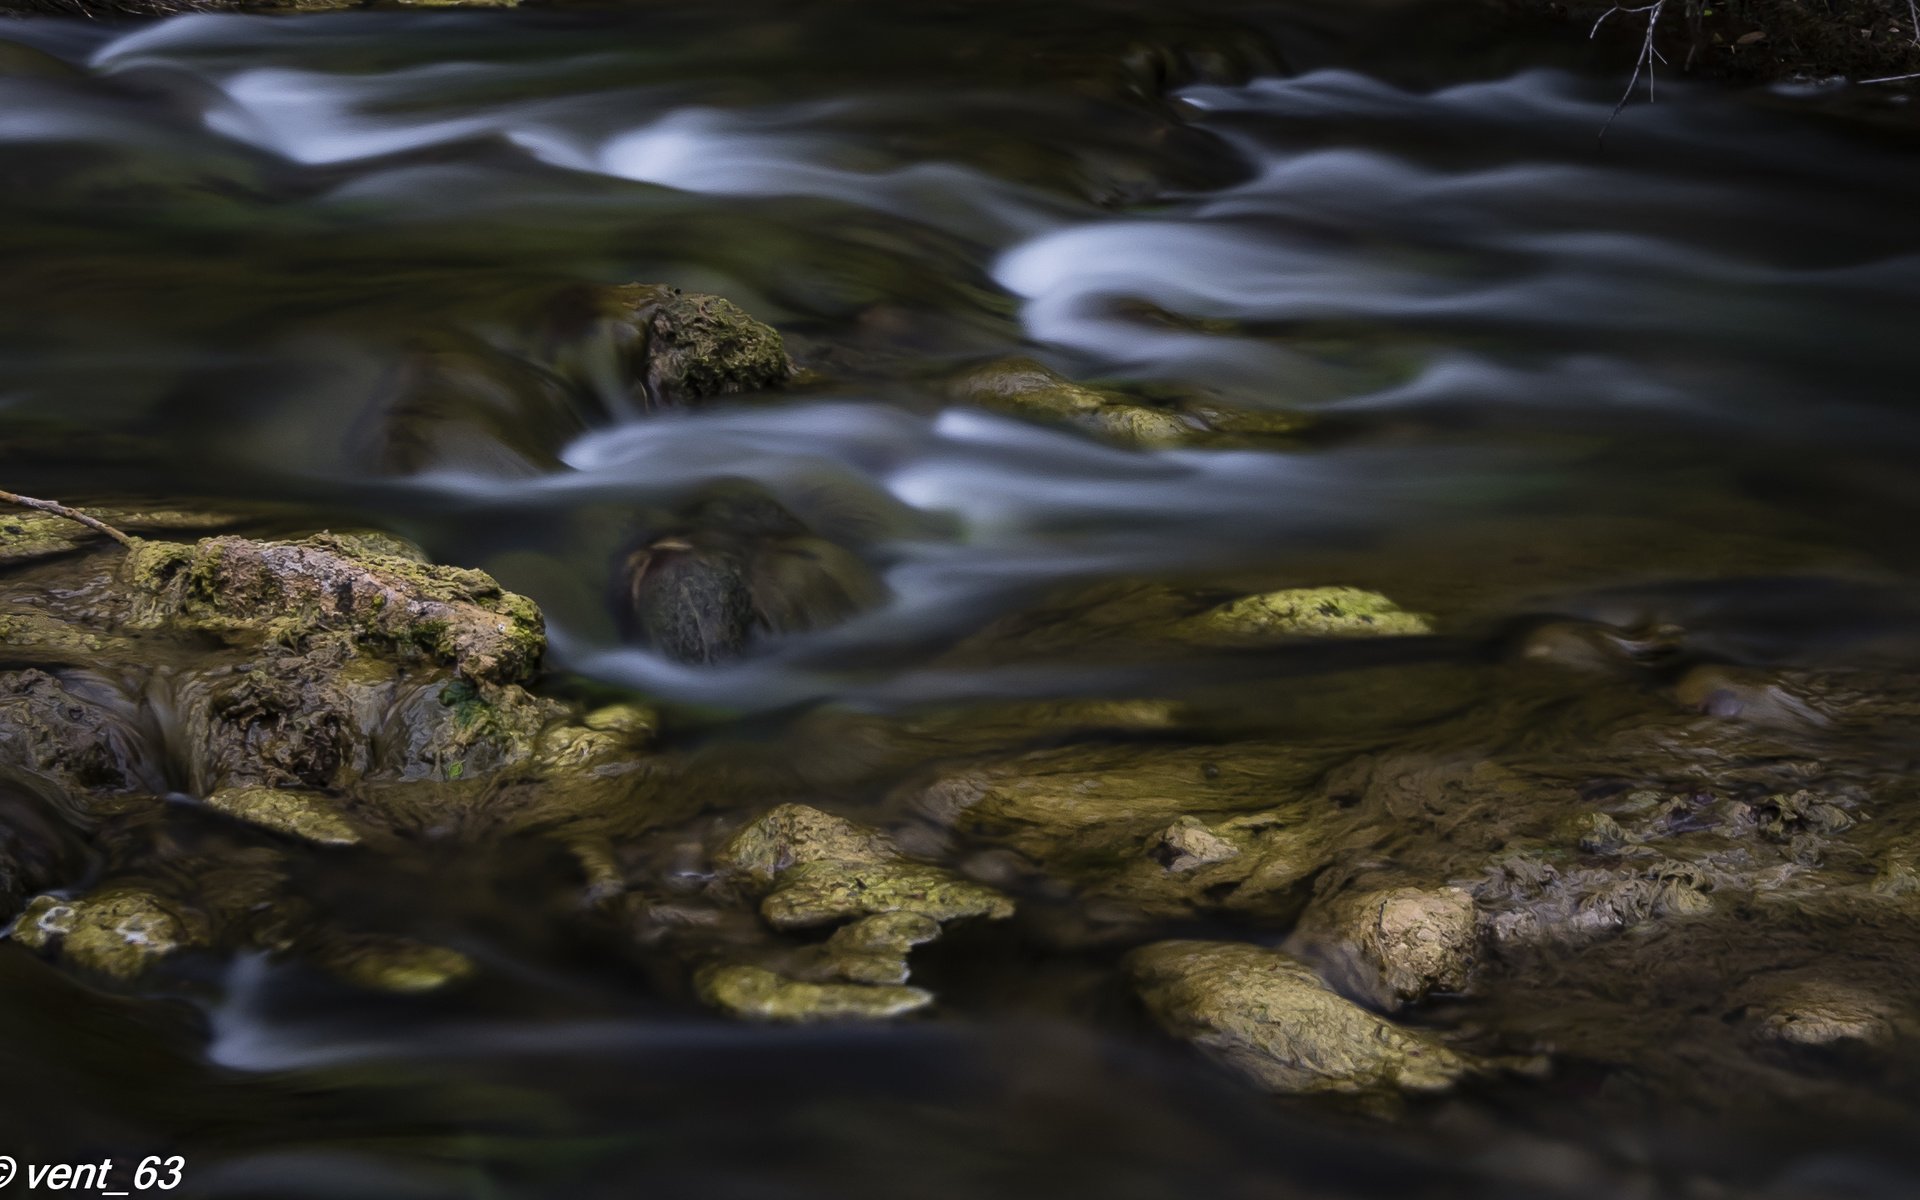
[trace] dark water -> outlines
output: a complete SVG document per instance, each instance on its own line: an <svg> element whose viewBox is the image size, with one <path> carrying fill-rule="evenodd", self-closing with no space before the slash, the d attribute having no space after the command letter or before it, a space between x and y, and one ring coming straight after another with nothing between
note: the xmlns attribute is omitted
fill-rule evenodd
<svg viewBox="0 0 1920 1200"><path fill-rule="evenodd" d="M1026 698L1155 694L1203 699L1219 725L1283 734L1378 718L1372 740L1428 698L1340 699L1343 673L1484 663L1516 625L1552 613L1622 626L1683 623L1699 659L1765 667L1912 660L1920 498L1912 363L1920 258L1914 124L1894 99L1808 88L1732 94L1672 85L1598 137L1620 82L1558 70L1566 45L1491 33L1466 16L1371 7L847 4L212 17L129 24L31 18L0 25L0 483L77 502L142 496L267 507L284 527L371 523L417 538L442 560L485 567L547 609L558 672L664 703L712 755L778 758L845 807L884 804L887 780L846 767L833 722ZM217 964L177 996L101 993L0 947L0 1152L43 1159L183 1151L199 1195L430 1196L1907 1195L1913 1185L1898 1148L1906 1085L1889 1084L1872 1129L1833 1128L1806 1094L1695 1125L1674 1095L1586 1126L1594 1078L1494 1087L1393 1125L1260 1098L1153 1035L1092 958L1029 943L930 951L954 998L944 1020L883 1029L763 1030L705 1018L632 947L565 932L550 863L509 851L409 878L335 881L418 907L487 967L488 987L445 1000L374 1000L256 960ZM601 606L607 556L630 515L724 477L748 477L884 566L891 603L731 666L692 669L619 644ZM1445 638L1226 662L1119 652L1057 659L951 648L1059 587L1118 579L1246 588L1338 581L1440 616ZM821 381L777 400L640 414L616 385L560 391L534 369L536 316L569 286L637 279L721 293L778 326ZM949 403L945 380L971 362L1028 353L1075 377L1316 416L1314 434L1289 449L1123 449ZM445 373L444 396L422 410L393 399L421 370ZM780 798L714 786L719 812Z"/></svg>

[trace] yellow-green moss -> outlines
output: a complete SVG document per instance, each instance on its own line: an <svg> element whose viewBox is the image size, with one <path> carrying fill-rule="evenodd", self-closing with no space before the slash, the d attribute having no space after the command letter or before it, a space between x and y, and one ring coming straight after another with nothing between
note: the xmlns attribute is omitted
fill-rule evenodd
<svg viewBox="0 0 1920 1200"><path fill-rule="evenodd" d="M208 933L202 920L171 905L153 892L133 887L113 887L71 901L46 895L35 898L12 926L11 936L23 945L44 952L54 952L77 967L121 979L133 979L162 958L184 948L204 944Z"/></svg>
<svg viewBox="0 0 1920 1200"><path fill-rule="evenodd" d="M215 792L205 800L208 807L260 827L321 845L352 845L362 840L359 831L337 811L333 801L321 794L263 787L237 787Z"/></svg>
<svg viewBox="0 0 1920 1200"><path fill-rule="evenodd" d="M762 1021L799 1022L838 1019L871 1019L896 1017L923 1008L934 1000L932 994L922 989L902 986L872 986L857 984L818 984L794 980L757 966L734 965L710 968L697 975L696 987L704 1002L737 1016Z"/></svg>

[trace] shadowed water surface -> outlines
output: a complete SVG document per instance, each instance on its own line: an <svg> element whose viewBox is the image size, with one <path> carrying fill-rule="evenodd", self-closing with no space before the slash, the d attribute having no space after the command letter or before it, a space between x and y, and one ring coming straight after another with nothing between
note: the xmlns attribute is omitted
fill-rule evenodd
<svg viewBox="0 0 1920 1200"><path fill-rule="evenodd" d="M875 750L863 730L921 714L987 730L1006 701L1155 696L1194 704L1203 740L1340 738L1349 753L1431 746L1552 758L1557 737L1598 743L1639 718L1584 677L1513 682L1506 655L1543 621L1679 640L1621 696L1646 697L1690 666L1911 671L1917 639L1912 325L1920 279L1913 124L1893 100L1814 88L1727 94L1676 84L1598 137L1619 85L1553 67L1564 46L1492 40L1460 14L1357 6L664 6L516 12L193 15L129 25L36 18L0 26L0 465L7 487L71 500L185 495L263 515L262 530L371 523L541 601L562 687L660 702L698 763L700 817L737 817L801 791L887 822L924 743ZM1224 1196L1905 1195L1914 1078L1901 1052L1705 1116L1675 1077L1735 1080L1713 1050L1645 1079L1578 1055L1549 1080L1492 1082L1393 1122L1258 1097L1156 1037L1110 973L1116 946L1041 926L924 951L944 1018L883 1029L765 1030L705 1018L642 946L573 927L567 867L507 852L458 870L315 863L319 883L473 955L488 985L441 999L374 999L259 958L200 963L162 988L108 994L2 945L0 1150L29 1161L183 1151L204 1195ZM637 517L724 478L748 478L880 568L888 602L727 666L693 668L620 643L603 607L609 558ZM639 412L602 347L583 345L564 384L537 330L573 287L636 279L722 293L780 328L810 381L792 392L679 412ZM1221 594L1327 582L1375 588L1438 620L1438 637L1213 655L1122 643L1034 650L1021 616L1084 590L1147 581ZM1010 353L1128 392L1310 419L1287 445L1126 448L954 402L953 375ZM1809 756L1878 782L1911 764L1911 718L1895 713L1865 735L1782 718L1769 743L1710 744L1726 764ZM1431 1019L1468 1030L1508 1018L1464 1001ZM1540 985L1588 997L1593 978L1549 962Z"/></svg>

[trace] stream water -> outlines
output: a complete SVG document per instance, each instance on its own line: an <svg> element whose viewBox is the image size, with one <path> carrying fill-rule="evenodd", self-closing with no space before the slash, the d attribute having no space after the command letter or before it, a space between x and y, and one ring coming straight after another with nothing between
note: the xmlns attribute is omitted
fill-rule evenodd
<svg viewBox="0 0 1920 1200"><path fill-rule="evenodd" d="M1496 33L1455 10L1272 4L755 4L195 16L129 24L34 16L0 25L0 483L76 503L150 497L262 512L272 528L373 525L417 539L439 560L486 568L546 611L560 686L647 697L715 767L707 813L745 812L780 796L730 781L728 760L765 761L886 819L890 780L848 769L837 725L1029 700L1177 695L1213 712L1212 737L1320 732L1351 719L1355 744L1382 745L1423 705L1499 702L1423 670L1477 671L1541 619L1686 629L1688 659L1763 670L1913 663L1920 642L1912 323L1920 295L1918 124L1895 96L1812 86L1734 92L1668 81L1605 128L1622 80L1572 72L1565 32ZM1104 952L964 939L928 952L949 1019L881 1028L773 1029L720 1022L654 979L645 955L556 932L551 863L505 850L482 862L427 862L418 879L366 881L360 903L428 904L490 981L453 999L375 999L324 988L246 955L180 996L99 990L0 946L0 1152L39 1162L165 1147L186 1154L194 1194L236 1196L1910 1196L1915 1183L1897 1132L1916 1112L1906 1074L1873 1076L1874 1119L1835 1118L1792 1089L1702 1131L1659 1083L1622 1109L1598 1073L1498 1084L1394 1123L1261 1097L1155 1035L1102 978ZM721 478L749 479L880 567L890 599L870 612L725 665L690 666L620 642L604 604L609 557L631 519ZM619 386L562 390L529 364L538 316L570 287L631 280L718 293L779 328L812 380L789 394L672 412L640 412ZM1439 620L1442 637L1233 655L996 652L987 631L1047 598L1119 580L1234 591L1313 584L1366 586ZM1009 353L1132 393L1307 415L1309 432L1288 446L1132 449L953 402L952 376ZM424 406L394 399L425 371L442 383Z"/></svg>

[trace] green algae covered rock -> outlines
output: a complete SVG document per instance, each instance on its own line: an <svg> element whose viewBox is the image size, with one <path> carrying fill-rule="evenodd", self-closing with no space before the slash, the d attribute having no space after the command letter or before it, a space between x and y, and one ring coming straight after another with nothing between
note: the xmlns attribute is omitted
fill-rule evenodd
<svg viewBox="0 0 1920 1200"><path fill-rule="evenodd" d="M1239 412L1192 402L1157 404L1076 383L1034 360L1016 357L994 361L969 371L953 382L948 391L956 401L993 410L1016 418L1075 429L1117 445L1144 448L1184 445L1229 444L1297 434L1307 422L1298 415L1274 412Z"/></svg>
<svg viewBox="0 0 1920 1200"><path fill-rule="evenodd" d="M935 918L920 912L892 911L860 918L836 930L821 949L819 970L829 978L855 983L892 985L905 984L910 976L908 956L913 948L937 939L941 926Z"/></svg>
<svg viewBox="0 0 1920 1200"><path fill-rule="evenodd" d="M119 578L131 596L128 626L138 629L192 630L211 634L233 644L297 644L320 634L340 633L403 657L449 666L476 683L517 683L533 677L546 645L541 614L530 600L507 591L484 572L426 564L393 551L391 545L322 533L296 542L262 542L232 536L209 538L192 545L143 541L127 553Z"/></svg>
<svg viewBox="0 0 1920 1200"><path fill-rule="evenodd" d="M1355 637L1421 635L1433 632L1428 617L1403 610L1385 596L1357 588L1336 586L1287 589L1242 597L1194 616L1177 628L1180 636L1193 640L1242 639L1294 636Z"/></svg>
<svg viewBox="0 0 1920 1200"><path fill-rule="evenodd" d="M61 555L106 540L104 535L69 518L46 512L0 507L0 567ZM205 530L231 526L236 518L225 514L118 506L86 507L84 512L123 532Z"/></svg>
<svg viewBox="0 0 1920 1200"><path fill-rule="evenodd" d="M795 372L779 333L724 298L659 285L631 284L606 289L602 302L617 326L624 327L638 399L648 407L680 407L713 397L782 387Z"/></svg>
<svg viewBox="0 0 1920 1200"><path fill-rule="evenodd" d="M352 845L361 841L361 835L356 827L338 812L333 801L321 794L262 787L239 787L218 791L207 797L205 803L210 808L251 824L318 845Z"/></svg>
<svg viewBox="0 0 1920 1200"><path fill-rule="evenodd" d="M789 803L776 807L736 832L712 857L720 878L758 900L758 912L768 927L782 933L845 922L825 942L798 949L765 950L766 963L731 963L707 967L696 980L697 991L708 1003L743 1017L778 1020L895 1016L918 1009L934 999L928 991L904 986L910 976L908 956L913 948L936 939L944 922L971 917L1007 918L1015 911L1011 899L940 866L910 860L884 833L808 806Z"/></svg>
<svg viewBox="0 0 1920 1200"><path fill-rule="evenodd" d="M965 879L946 869L906 859L884 834L808 806L789 804L776 808L738 832L715 856L715 865L765 893L759 907L764 918L777 929L797 929L858 916L898 912L919 913L939 922L971 916L1006 917L1014 911L1011 902L997 891Z"/></svg>
<svg viewBox="0 0 1920 1200"><path fill-rule="evenodd" d="M1476 1068L1474 1063L1423 1032L1399 1027L1337 995L1306 965L1279 952L1236 942L1166 941L1144 947L1131 953L1126 966L1148 1011L1167 1033L1189 1042L1263 1088L1287 1094L1441 1091Z"/></svg>
<svg viewBox="0 0 1920 1200"><path fill-rule="evenodd" d="M769 888L792 866L830 862L875 865L896 861L901 855L887 835L810 806L790 803L776 807L738 831L714 856L714 864L721 872L741 876L759 886Z"/></svg>
<svg viewBox="0 0 1920 1200"><path fill-rule="evenodd" d="M696 987L703 1001L733 1015L761 1021L798 1022L840 1019L872 1019L898 1017L925 1007L935 999L930 991L906 986L818 983L796 980L756 966L732 965L707 969L696 978Z"/></svg>
<svg viewBox="0 0 1920 1200"><path fill-rule="evenodd" d="M1013 915L1013 903L996 890L964 879L943 868L904 861L874 864L824 861L798 865L782 873L773 891L762 900L761 913L776 930L804 928L856 916L886 913L916 913L940 922L977 916L999 919Z"/></svg>
<svg viewBox="0 0 1920 1200"><path fill-rule="evenodd" d="M11 936L23 945L43 952L54 952L77 967L119 979L132 979L163 958L182 949L207 944L207 925L197 916L168 904L155 893L136 887L116 886L73 900L41 895L32 901L10 929Z"/></svg>

